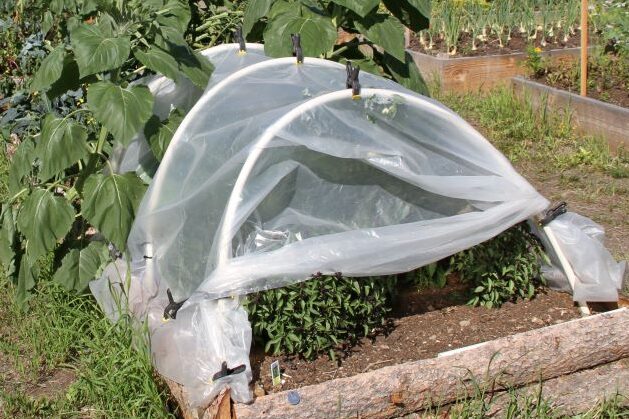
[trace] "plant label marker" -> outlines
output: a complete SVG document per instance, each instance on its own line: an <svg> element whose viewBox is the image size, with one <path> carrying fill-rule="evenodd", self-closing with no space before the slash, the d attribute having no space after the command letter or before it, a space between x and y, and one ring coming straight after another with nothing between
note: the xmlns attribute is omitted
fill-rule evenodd
<svg viewBox="0 0 629 419"><path fill-rule="evenodd" d="M279 386L281 383L281 378L280 365L278 360L277 360L272 363L271 362L270 368L272 383L273 386Z"/></svg>

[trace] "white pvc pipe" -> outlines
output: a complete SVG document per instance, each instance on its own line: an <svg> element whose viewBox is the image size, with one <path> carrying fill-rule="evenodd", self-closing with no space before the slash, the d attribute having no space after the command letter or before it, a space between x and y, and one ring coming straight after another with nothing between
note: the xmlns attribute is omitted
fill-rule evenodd
<svg viewBox="0 0 629 419"><path fill-rule="evenodd" d="M574 290L577 278L573 269L560 247L559 243L550 227L546 225L543 230L558 258L562 268L574 293ZM585 301L578 301L577 304L582 315L590 315L591 313L587 304Z"/></svg>
<svg viewBox="0 0 629 419"><path fill-rule="evenodd" d="M256 162L267 145L276 135L282 129L305 112L322 105L339 100L352 100L352 91L348 89L337 91L319 96L303 103L290 111L266 129L252 148L240 172L228 201L218 237L218 255L217 266L224 264L231 256L231 232L234 222L234 216L246 182L251 173ZM454 124L463 125L460 119L443 108L423 99L405 93L383 89L367 89L361 89L361 96L368 96L377 95L388 98L399 97L416 104L430 108L434 111L442 114Z"/></svg>
<svg viewBox="0 0 629 419"><path fill-rule="evenodd" d="M179 142L188 128L202 112L207 111L208 103L224 89L228 88L244 77L259 70L273 67L277 67L289 65L295 65L295 57L286 57L264 61L246 67L228 76L205 93L187 114L177 129L162 160L160 167L167 167L172 159L172 153L168 152L173 146ZM157 171L152 182L155 186L156 190L153 192L149 201L149 208L154 208L156 204L153 200L159 196L160 186L162 177L167 176L167 170L162 169ZM307 57L304 65L308 65L311 63L326 67L344 69L344 66L335 62L316 58Z"/></svg>
<svg viewBox="0 0 629 419"><path fill-rule="evenodd" d="M199 51L200 53L206 57L211 57L215 53L219 53L232 48L236 48L236 52L239 52L240 44L238 43L229 43L227 44L223 44L207 48ZM264 45L257 43L246 43L247 51L252 50L260 52L264 52Z"/></svg>

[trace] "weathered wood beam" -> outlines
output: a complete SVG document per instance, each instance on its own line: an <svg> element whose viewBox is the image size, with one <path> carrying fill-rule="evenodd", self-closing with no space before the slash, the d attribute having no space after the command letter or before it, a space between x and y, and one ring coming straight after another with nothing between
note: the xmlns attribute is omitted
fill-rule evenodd
<svg viewBox="0 0 629 419"><path fill-rule="evenodd" d="M629 357L629 311L625 308L494 340L473 348L440 358L416 361L384 368L355 376L337 379L299 389L301 401L297 406L290 405L287 400L287 391L258 398L252 405L235 405L236 416L240 419L265 417L290 419L340 417L381 418L397 417L429 408L435 405L445 405L474 394L479 387L497 389L521 386L562 376Z"/></svg>

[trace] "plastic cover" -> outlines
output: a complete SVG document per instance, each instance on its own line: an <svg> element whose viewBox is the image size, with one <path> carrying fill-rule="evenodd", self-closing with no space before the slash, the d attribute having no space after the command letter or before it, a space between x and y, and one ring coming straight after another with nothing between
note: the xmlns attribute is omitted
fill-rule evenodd
<svg viewBox="0 0 629 419"><path fill-rule="evenodd" d="M559 216L548 225L558 242L561 251L567 259L577 278L573 291L573 301L605 302L618 301L618 292L621 288L626 265L626 261L616 262L611 254L604 246L605 231L603 227L588 218L571 212ZM560 269L552 270L546 268L546 273L550 278L550 285L554 288L562 290L570 290L570 285L567 278ZM554 266L560 266L555 255Z"/></svg>
<svg viewBox="0 0 629 419"><path fill-rule="evenodd" d="M156 75L142 79L137 83L146 84L154 97L153 113L162 120L168 117L172 109L176 108L186 113L190 110L202 95L204 91L184 77L176 82L164 76ZM247 48L246 53L240 53L238 44L224 44L201 51L201 54L213 63L214 69L207 86L206 91L226 77L247 66L269 59L265 56L263 46L259 44L246 44ZM130 143L127 147L118 147L114 152L111 161L114 170L118 173L134 171L146 181L150 181L158 165L145 139L143 133L139 133Z"/></svg>
<svg viewBox="0 0 629 419"><path fill-rule="evenodd" d="M129 301L126 305L136 318L147 320L154 362L160 373L186 386L194 406L203 406L228 384L236 401L251 401L249 353L252 333L245 312L239 303L241 295L307 280L314 272L335 273L358 277L405 272L443 258L484 241L545 209L549 203L513 169L508 160L466 122L441 104L407 90L389 80L361 72L362 97L356 100L345 86L345 66L308 57L303 65L296 65L294 58L268 60L233 73L207 91L181 123L141 204L128 241L131 258L128 278L120 278L120 269L111 269L91 286L99 301L109 298L106 290L123 287ZM167 304L166 289L171 289L176 302L187 299L174 320L163 321L162 314ZM230 369L245 364L245 372L212 381L224 361Z"/></svg>

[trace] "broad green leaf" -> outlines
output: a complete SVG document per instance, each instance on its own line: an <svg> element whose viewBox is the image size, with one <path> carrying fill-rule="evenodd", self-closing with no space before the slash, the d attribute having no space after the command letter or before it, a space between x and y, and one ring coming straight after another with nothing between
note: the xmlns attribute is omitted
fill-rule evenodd
<svg viewBox="0 0 629 419"><path fill-rule="evenodd" d="M267 15L268 19L273 20L278 16L284 13L290 13L295 14L299 12L300 8L295 3L282 0L274 1Z"/></svg>
<svg viewBox="0 0 629 419"><path fill-rule="evenodd" d="M369 40L383 48L388 53L399 60L404 61L405 54L404 41L404 28L400 22L393 16L381 14L373 14L364 19L355 22L357 29L367 36Z"/></svg>
<svg viewBox="0 0 629 419"><path fill-rule="evenodd" d="M89 75L114 69L122 66L129 56L130 52L130 42L129 37L109 35L97 25L89 25L82 23L75 28L70 32L71 41L74 52L79 68L81 78Z"/></svg>
<svg viewBox="0 0 629 419"><path fill-rule="evenodd" d="M100 174L94 174L87 179L84 188L84 202L82 208L84 217L100 231L121 251L126 248L126 241L139 203L145 191L145 185L135 173L130 172L123 175L115 174L106 175Z"/></svg>
<svg viewBox="0 0 629 419"><path fill-rule="evenodd" d="M243 37L246 37L253 27L256 22L261 18L267 15L273 3L273 0L250 0L247 5L244 14L242 27Z"/></svg>
<svg viewBox="0 0 629 419"><path fill-rule="evenodd" d="M136 86L124 88L107 81L93 83L88 89L87 100L88 106L98 121L102 123L113 135L115 139L126 145L140 130L152 114L153 102L153 96L146 86Z"/></svg>
<svg viewBox="0 0 629 419"><path fill-rule="evenodd" d="M25 255L21 258L16 294L16 298L18 305L23 306L27 302L30 297L30 291L35 285L35 281L39 273L39 271L36 264L31 262Z"/></svg>
<svg viewBox="0 0 629 419"><path fill-rule="evenodd" d="M15 237L15 221L14 212L12 206L8 204L2 204L2 225L0 228L0 260L6 271L11 271L11 267L14 261L15 255L14 248L13 248Z"/></svg>
<svg viewBox="0 0 629 419"><path fill-rule="evenodd" d="M429 91L412 57L409 53L405 53L405 59L403 63L385 52L383 61L385 65L392 74L397 82L407 88L423 95L429 96Z"/></svg>
<svg viewBox="0 0 629 419"><path fill-rule="evenodd" d="M137 49L133 52L136 58L146 67L171 79L176 81L180 76L179 65L172 55L156 46L152 46L145 52Z"/></svg>
<svg viewBox="0 0 629 419"><path fill-rule="evenodd" d="M184 114L178 110L174 110L165 121L160 122L157 116L153 115L145 127L144 132L145 137L155 157L159 161L161 161L168 146L176 130L184 117Z"/></svg>
<svg viewBox="0 0 629 419"><path fill-rule="evenodd" d="M42 61L29 86L30 91L38 91L47 89L61 77L66 53L63 45L56 48Z"/></svg>
<svg viewBox="0 0 629 419"><path fill-rule="evenodd" d="M57 118L50 114L43 120L42 129L39 141L36 147L36 155L40 159L41 165L39 175L40 179L46 180L56 175L87 155L88 151L86 143L87 135L87 131L81 126L65 118Z"/></svg>
<svg viewBox="0 0 629 419"><path fill-rule="evenodd" d="M380 1L378 0L332 0L332 2L345 7L353 11L359 15L359 16L364 17L370 12L379 5Z"/></svg>
<svg viewBox="0 0 629 419"><path fill-rule="evenodd" d="M298 13L284 13L279 15L273 19L264 32L265 48L265 53L270 56L275 57L290 56L292 53L292 45L290 35L298 32L301 36L301 44L304 56L318 56L331 50L336 42L337 36L337 31L336 27L330 18L315 13L304 7L299 7Z"/></svg>
<svg viewBox="0 0 629 419"><path fill-rule="evenodd" d="M52 14L49 9L44 13L41 24L41 28L42 32L44 35L48 33L48 31L52 28L54 20Z"/></svg>
<svg viewBox="0 0 629 419"><path fill-rule="evenodd" d="M384 0L383 2L389 11L407 27L416 32L429 27L429 20L431 13L431 0Z"/></svg>
<svg viewBox="0 0 629 419"><path fill-rule="evenodd" d="M188 52L184 53L182 52L177 54L176 57L182 72L191 82L203 90L207 86L210 77L214 69L213 65L201 54L188 48Z"/></svg>
<svg viewBox="0 0 629 419"><path fill-rule="evenodd" d="M182 33L186 32L191 17L190 8L186 0L168 0L160 12L159 12L156 20L160 25L173 28Z"/></svg>
<svg viewBox="0 0 629 419"><path fill-rule="evenodd" d="M80 292L86 289L88 283L98 275L103 265L109 258L109 254L107 246L103 243L99 242L91 242L87 247L81 250L73 249L63 258L61 266L53 276L53 280L61 285L68 290L75 290Z"/></svg>
<svg viewBox="0 0 629 419"><path fill-rule="evenodd" d="M65 199L60 197L54 196L51 192L44 189L34 189L30 196L24 201L18 215L17 221L18 229L28 240L27 252L29 256L33 260L46 253L53 250L58 240L62 239L70 230L74 220L75 212L71 204Z"/></svg>
<svg viewBox="0 0 629 419"><path fill-rule="evenodd" d="M64 60L61 74L57 81L54 82L46 92L46 96L50 99L54 98L65 93L69 90L77 90L81 85L81 81L78 66L74 58L71 54L66 54Z"/></svg>
<svg viewBox="0 0 629 419"><path fill-rule="evenodd" d="M15 195L24 188L23 181L24 177L32 173L33 161L35 158L35 146L32 139L26 137L18 147L13 157L9 170L9 191L10 195Z"/></svg>

